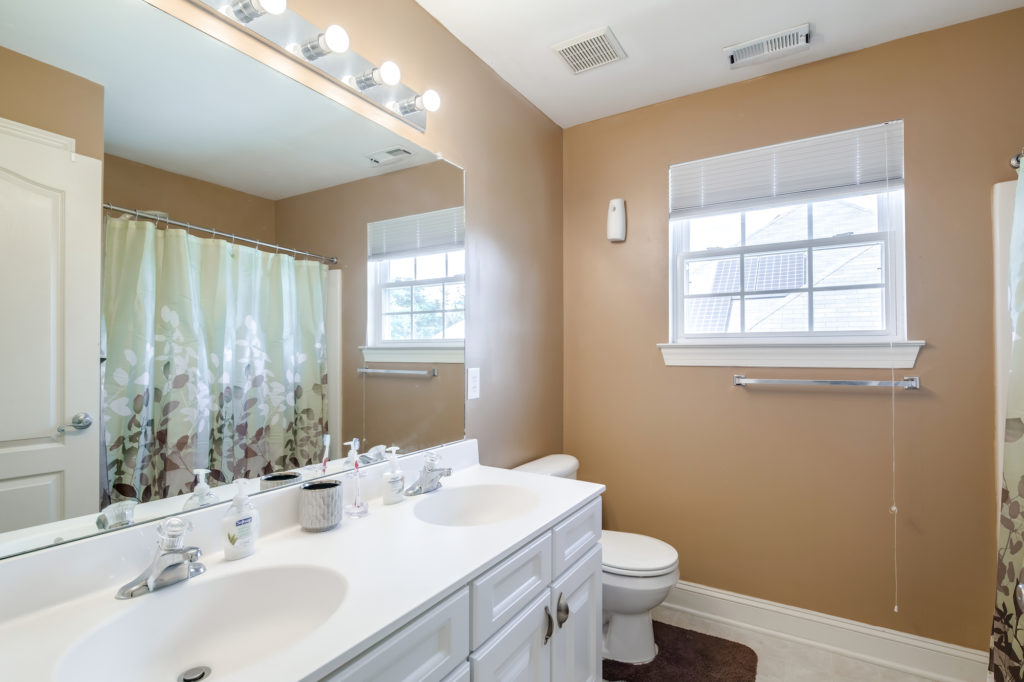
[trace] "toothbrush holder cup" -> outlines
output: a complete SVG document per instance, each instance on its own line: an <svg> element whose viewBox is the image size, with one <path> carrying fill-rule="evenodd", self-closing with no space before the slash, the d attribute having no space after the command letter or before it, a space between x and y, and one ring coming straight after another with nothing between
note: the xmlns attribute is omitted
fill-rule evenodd
<svg viewBox="0 0 1024 682"><path fill-rule="evenodd" d="M303 530L311 532L321 532L329 530L335 527L341 522L343 515L343 497L341 481L327 479L309 482L301 485L299 489L299 521Z"/></svg>

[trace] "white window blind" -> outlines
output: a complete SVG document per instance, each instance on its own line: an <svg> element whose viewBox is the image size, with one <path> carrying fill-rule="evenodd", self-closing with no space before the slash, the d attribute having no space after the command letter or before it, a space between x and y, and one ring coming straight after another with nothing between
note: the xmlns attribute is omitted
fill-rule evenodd
<svg viewBox="0 0 1024 682"><path fill-rule="evenodd" d="M847 188L853 194L863 194L877 187L877 191L898 189L903 184L903 120L884 123L670 166L670 218L680 218L721 213L731 210L812 201L819 193L834 197Z"/></svg>
<svg viewBox="0 0 1024 682"><path fill-rule="evenodd" d="M368 260L376 261L403 256L418 255L460 248L464 246L465 222L464 206L368 223Z"/></svg>

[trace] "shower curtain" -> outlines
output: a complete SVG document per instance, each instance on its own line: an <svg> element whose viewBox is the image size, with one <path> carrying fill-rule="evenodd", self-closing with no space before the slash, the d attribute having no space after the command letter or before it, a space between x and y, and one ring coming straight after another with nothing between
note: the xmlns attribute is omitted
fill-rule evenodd
<svg viewBox="0 0 1024 682"><path fill-rule="evenodd" d="M192 491L195 468L208 468L211 485L309 464L320 459L327 412L325 313L326 265L192 235L181 229L159 229L153 222L108 218L106 224L102 314L102 333L107 357L102 375L106 459L103 504L124 499L147 501Z"/></svg>
<svg viewBox="0 0 1024 682"><path fill-rule="evenodd" d="M1010 242L1008 275L1010 328L1012 332L1006 411L1006 433L1003 463L997 570L997 589L990 647L990 668L997 682L1021 681L1024 667L1024 589L1017 586L1024 581L1024 438L1024 362L1024 175L1019 170Z"/></svg>

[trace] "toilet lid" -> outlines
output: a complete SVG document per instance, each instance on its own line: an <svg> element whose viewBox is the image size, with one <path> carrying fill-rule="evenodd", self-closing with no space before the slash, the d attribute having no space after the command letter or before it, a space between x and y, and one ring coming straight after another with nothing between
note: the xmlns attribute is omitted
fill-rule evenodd
<svg viewBox="0 0 1024 682"><path fill-rule="evenodd" d="M678 554L674 548L661 540L638 534L602 530L602 562L604 571L629 576L652 576L668 574L678 566Z"/></svg>

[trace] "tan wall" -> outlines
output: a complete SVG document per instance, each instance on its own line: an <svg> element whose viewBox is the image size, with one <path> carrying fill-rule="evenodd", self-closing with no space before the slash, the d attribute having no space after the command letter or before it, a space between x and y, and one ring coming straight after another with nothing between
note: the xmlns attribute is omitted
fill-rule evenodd
<svg viewBox="0 0 1024 682"><path fill-rule="evenodd" d="M430 378L420 378L375 376L355 380L364 385L365 415L364 427L360 434L366 438L367 448L380 443L397 446L404 452L411 452L462 439L464 435L465 367L460 363L366 363L367 367L384 369L437 370L438 376ZM346 432L351 430L346 423Z"/></svg>
<svg viewBox="0 0 1024 682"><path fill-rule="evenodd" d="M276 240L275 229L275 201L110 155L104 156L104 200L115 205L132 209L163 211L172 219L274 244Z"/></svg>
<svg viewBox="0 0 1024 682"><path fill-rule="evenodd" d="M76 152L99 159L103 158L103 86L4 48L0 47L0 110L0 117L76 139Z"/></svg>
<svg viewBox="0 0 1024 682"><path fill-rule="evenodd" d="M392 127L411 139L443 155L466 170L467 253L467 367L481 367L481 399L467 402L466 435L480 439L481 461L493 465L510 465L537 453L562 451L562 206L561 129L531 105L412 0L294 0L288 6L317 25L342 24L350 34L353 49L376 63L392 58L401 66L403 81L419 91L434 87L443 96L442 110L429 116L427 135L420 136L399 122Z"/></svg>
<svg viewBox="0 0 1024 682"><path fill-rule="evenodd" d="M995 575L991 187L1014 176L1006 159L1024 143L1024 62L1015 58L1024 29L1024 10L1017 10L570 128L565 133L565 446L582 460L581 477L606 482L606 527L650 534L670 542L679 551L681 579L972 647L987 649ZM879 391L753 391L731 386L732 368L665 367L655 343L668 341L667 166L676 163L901 118L905 120L907 278L910 338L928 342L911 374L921 375L924 391L896 394L899 612L894 614L889 395ZM612 197L626 198L629 236L623 245L604 240L605 208ZM759 377L888 378L888 371L761 369Z"/></svg>
<svg viewBox="0 0 1024 682"><path fill-rule="evenodd" d="M356 369L365 365L359 347L366 344L367 289L367 223L463 205L463 171L447 162L436 162L430 164L349 183L277 201L278 237L282 243L303 250L337 256L342 270L342 435L345 442L353 437L370 438L373 445L385 440L408 450L408 443L421 442L428 436L440 438L423 444L434 445L463 438L464 403L461 378L457 385L459 395L453 400L453 371L446 370L444 380L415 383L415 398L411 393L400 400L396 386L409 382L371 378L364 404L363 381L356 373ZM436 424L414 440L415 434L409 433L400 441L394 440L399 426L385 424L386 414L401 420L419 421L425 414L400 416L387 406L389 400L399 400L405 405L423 400L445 407ZM457 421L459 427L454 431L449 427ZM391 369L405 366L390 364Z"/></svg>

